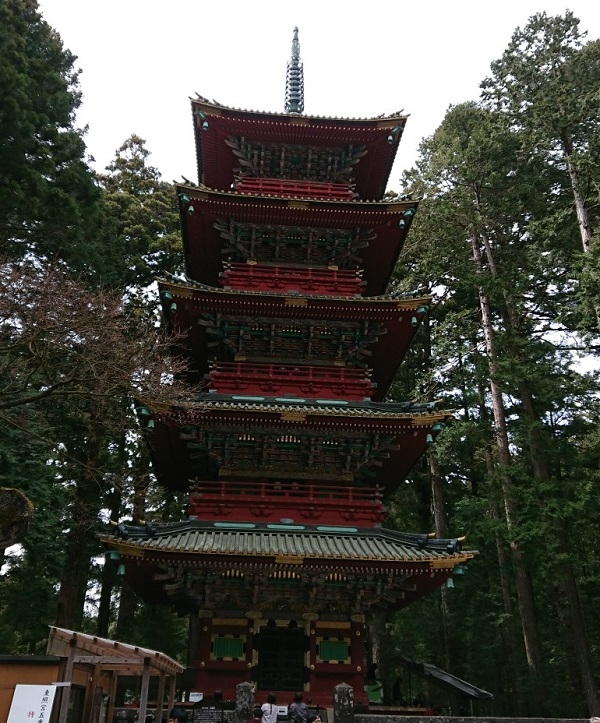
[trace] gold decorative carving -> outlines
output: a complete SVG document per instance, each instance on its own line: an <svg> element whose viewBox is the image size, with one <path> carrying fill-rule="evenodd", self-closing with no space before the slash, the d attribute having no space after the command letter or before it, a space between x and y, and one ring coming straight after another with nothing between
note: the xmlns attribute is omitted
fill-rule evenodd
<svg viewBox="0 0 600 723"><path fill-rule="evenodd" d="M287 412L281 414L281 420L285 422L302 422L306 421L306 414L298 412Z"/></svg>
<svg viewBox="0 0 600 723"><path fill-rule="evenodd" d="M277 555L275 558L275 562L278 564L283 564L302 565L304 561L304 557L299 556L283 555Z"/></svg>

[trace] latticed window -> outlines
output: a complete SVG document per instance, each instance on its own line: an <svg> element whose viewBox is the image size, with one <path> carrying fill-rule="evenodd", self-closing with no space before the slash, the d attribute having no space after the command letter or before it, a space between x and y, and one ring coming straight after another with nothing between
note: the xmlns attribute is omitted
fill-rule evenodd
<svg viewBox="0 0 600 723"><path fill-rule="evenodd" d="M245 637L239 636L214 636L212 642L211 659L217 659L238 660L245 657Z"/></svg>
<svg viewBox="0 0 600 723"><path fill-rule="evenodd" d="M231 219L218 219L214 225L223 238L222 252L226 259L233 262L243 262L251 259L259 263L296 264L303 265L333 265L341 269L355 269L360 266L357 259L361 249L365 248L374 236L373 230L363 228L347 229L325 228L310 228L259 224L241 223Z"/></svg>
<svg viewBox="0 0 600 723"><path fill-rule="evenodd" d="M318 659L320 662L341 663L350 662L350 645L349 640L336 638L321 638L318 642Z"/></svg>

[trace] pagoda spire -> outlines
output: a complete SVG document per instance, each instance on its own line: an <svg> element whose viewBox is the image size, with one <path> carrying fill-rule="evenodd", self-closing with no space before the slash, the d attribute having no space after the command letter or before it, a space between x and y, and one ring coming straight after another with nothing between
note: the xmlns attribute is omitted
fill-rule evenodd
<svg viewBox="0 0 600 723"><path fill-rule="evenodd" d="M298 27L295 27L293 36L291 57L287 64L286 80L285 109L285 113L302 113L304 109L304 85L303 62L300 56L300 46L298 36Z"/></svg>

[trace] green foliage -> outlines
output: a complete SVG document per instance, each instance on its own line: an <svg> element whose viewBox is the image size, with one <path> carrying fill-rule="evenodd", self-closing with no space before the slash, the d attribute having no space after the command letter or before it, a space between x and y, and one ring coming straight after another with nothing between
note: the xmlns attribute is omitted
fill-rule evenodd
<svg viewBox="0 0 600 723"><path fill-rule="evenodd" d="M166 271L172 273L181 270L181 249L179 213L174 186L161 180L161 175L156 168L146 163L150 153L145 146L145 141L134 134L117 149L115 160L107 167L108 173L99 177L108 211L114 220L121 252L126 259L127 271L123 285L147 286L157 275Z"/></svg>
<svg viewBox="0 0 600 723"><path fill-rule="evenodd" d="M425 600L398 615L390 629L397 651L431 662L496 693L496 713L530 715L531 688L520 632L522 616L539 630L548 708L555 715L580 716L595 711L596 692L587 688L582 696L582 664L575 640L582 635L565 594L565 571L573 570L582 604L589 652L596 651L600 626L588 593L597 575L595 530L598 437L595 426L599 387L597 375L585 374L575 362L581 349L593 350L597 343L589 322L597 310L596 245L582 254L578 219L573 208L574 192L582 191L590 223L594 225L597 200L597 41L585 44L577 22L568 12L563 19L534 16L524 30L517 30L506 53L492 67L492 77L484 82L484 102L453 106L436 132L423 142L417 167L405 175L403 191L423 198L394 281L400 290L423 286L436 296L427 335L427 354L409 353L394 393L430 399L443 396L446 408L455 409L455 421L438 437L433 451L442 467L444 515L450 535L467 533L469 546L482 554L441 598L436 614ZM393 524L403 529L432 529L431 497L427 489L428 469L423 465L412 471L412 484L402 488L391 505ZM489 384L492 369L507 419L511 467L500 466ZM519 609L514 571L509 563L513 543L519 547L531 581L535 616ZM503 514L507 475L515 508L510 528ZM481 298L489 304L491 329L485 330L481 318ZM478 247L481 261L473 258L473 245ZM491 348L484 334L494 334Z"/></svg>
<svg viewBox="0 0 600 723"><path fill-rule="evenodd" d="M46 462L47 448L44 438L47 420L37 412L26 408L18 408L3 413L0 428L0 486L14 487L25 493L34 505L34 515L31 527L22 544L14 547L6 556L0 584L0 651L4 653L39 654L44 652L48 635L48 623L53 617L56 604L56 588L65 559L63 533L68 521L66 510L68 492L66 488L56 483L56 470Z"/></svg>
<svg viewBox="0 0 600 723"><path fill-rule="evenodd" d="M40 16L36 2L29 0L8 0L0 4L0 155L3 159L0 177L0 242L4 256L23 257L30 253L65 262L73 270L87 275L105 284L112 284L118 260L112 245L114 238L105 221L101 193L87 164L83 132L75 127L75 113L80 103L75 57L65 49L59 36Z"/></svg>
<svg viewBox="0 0 600 723"><path fill-rule="evenodd" d="M398 291L419 288L434 296L433 310L406 358L390 397L428 401L441 397L456 416L431 449L441 469L442 512L449 536L467 535L466 548L480 552L450 587L427 597L390 618L383 644L390 680L401 673L398 655L432 662L496 694L495 714L528 715L532 689L522 637L517 582L510 556L514 544L521 550L534 594L533 624L539 630L549 711L570 718L594 712L582 693L579 662L564 573L572 569L582 607L586 641L593 661L600 652L600 625L595 597L600 584L599 475L599 375L584 372L573 358L582 348L594 353L599 342L592 322L600 300L598 234L600 41L587 42L570 12L563 17L534 16L515 36L483 84L483 102L454 105L434 134L423 142L417 166L404 176L404 191L423 199L393 282ZM12 256L51 256L138 299L157 273L181 271L178 213L174 190L149 163L144 141L135 135L125 141L105 173L95 180L87 166L82 132L73 126L79 99L75 59L38 14L34 1L0 2L0 148L5 170L0 178L0 231ZM110 385L109 363L119 348L128 357L149 347L126 326L131 346L94 340L90 375L79 381L77 398L4 405L0 429L0 484L19 488L35 502L34 526L23 544L6 557L0 587L0 652L42 652L57 603L69 609L70 618L93 633L98 583L106 584L108 634L116 630L116 605L122 593L93 558L99 551L95 533L101 515L168 520L179 516L182 500L162 495L150 474L148 457L132 427L125 380ZM125 641L161 650L183 661L188 624L165 609L134 602ZM425 457L389 501L389 527L418 532L434 529L432 478ZM31 351L29 340L0 367L0 390L15 398L13 379L25 379L39 391L49 385L42 368L18 367ZM489 376L501 391L510 444L510 467L500 465ZM573 198L581 197L594 242L583 250ZM59 377L66 372L60 363L80 358L80 332L68 347L52 357ZM60 319L77 305L60 294L52 294L59 301L40 317ZM507 477L516 507L510 526L504 511ZM490 305L490 329L482 326L482 298ZM102 397L100 380L114 391Z"/></svg>

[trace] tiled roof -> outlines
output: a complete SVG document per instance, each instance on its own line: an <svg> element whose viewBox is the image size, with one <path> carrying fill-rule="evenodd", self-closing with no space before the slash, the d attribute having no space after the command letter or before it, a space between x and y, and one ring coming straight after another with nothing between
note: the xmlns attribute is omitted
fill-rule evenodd
<svg viewBox="0 0 600 723"><path fill-rule="evenodd" d="M353 176L357 193L361 198L379 198L383 196L407 118L401 114L369 119L350 119L311 117L307 115L267 113L231 109L199 99L192 100L199 178L205 184L215 188L228 189L234 181L234 169L237 165L237 158L226 143L229 136L257 139L266 144L281 144L293 146L353 147L362 146L368 151L353 168Z"/></svg>
<svg viewBox="0 0 600 723"><path fill-rule="evenodd" d="M313 326L320 335L320 328L330 327L338 336L351 328L340 350L347 356L352 353L352 359L342 356L341 362L356 366L368 366L374 370L372 380L378 385L373 397L379 401L387 394L398 367L427 312L430 298L396 298L389 296L354 298L217 289L203 284L184 281L160 281L159 285L163 313L168 325L174 328L189 329L190 333L184 345L196 371L202 375L208 371L206 347L209 342L205 319L213 326L216 313L230 330L234 354L240 338L237 327L245 324L262 325L267 332L256 335L253 331L249 338L259 342L268 338L271 323L276 323L273 333L277 338L279 325L290 323L309 331ZM295 347L284 349L280 343L277 351L268 353L269 361L280 363L294 363L297 358L304 359L304 363L334 364L338 351L331 343L315 346L309 354L302 336ZM264 361L263 354L250 346L249 352L239 352L250 361ZM231 353L222 346L226 342L217 340L218 344L212 352L217 360ZM360 330L357 344L353 346L352 328ZM372 338L366 342L367 350L361 343L369 334ZM334 336L326 336L322 341L331 340ZM377 329L376 324L381 324L385 328Z"/></svg>
<svg viewBox="0 0 600 723"><path fill-rule="evenodd" d="M254 115L260 117L268 116L279 117L283 120L290 119L299 119L314 121L340 121L346 123L361 122L372 122L379 126L383 123L401 120L405 120L409 116L400 110L390 114L384 114L374 117L345 117L302 115L271 111L261 111L250 109L244 109L237 107L224 105L214 100L210 100L197 94L197 98L192 99L195 108L203 109L210 113L221 111L229 111L246 115Z"/></svg>
<svg viewBox="0 0 600 723"><path fill-rule="evenodd" d="M218 284L218 275L222 268L222 247L230 245L224 242L221 232L215 225L215 221L226 219L239 224L276 227L297 227L355 232L358 227L371 239L365 244L361 243L353 253L358 264L364 268L364 277L367 282L367 295L379 294L385 290L405 239L414 218L418 202L407 197L390 197L377 201L332 201L264 195L256 196L238 192L213 190L205 186L178 185L186 268L190 276L206 283Z"/></svg>
<svg viewBox="0 0 600 723"><path fill-rule="evenodd" d="M279 412L289 412L301 410L309 414L316 414L320 411L329 414L339 412L355 413L368 412L370 416L390 415L395 417L400 416L413 418L418 415L434 412L438 409L439 401L420 403L414 403L409 401L397 402L349 401L334 399L323 399L305 398L286 395L282 397L265 396L261 398L254 395L246 397L242 394L231 394L203 393L191 400L192 403L207 403L218 408L231 404L235 405L242 404L245 409L248 405L252 408L260 407Z"/></svg>
<svg viewBox="0 0 600 723"><path fill-rule="evenodd" d="M185 410L189 412L202 411L232 411L259 412L269 414L300 414L311 417L334 417L373 420L405 421L410 422L412 426L430 426L436 422L448 420L452 415L446 411L436 411L437 402L420 404L402 403L341 403L336 400L324 400L319 404L317 400L291 399L284 401L277 398L266 398L260 401L256 396L232 395L206 393L186 400L179 400L173 404L164 404L160 402L151 402L152 413Z"/></svg>
<svg viewBox="0 0 600 723"><path fill-rule="evenodd" d="M356 308L359 312L365 307L392 311L390 312L415 310L421 307L428 307L432 300L432 296L421 296L414 292L403 294L388 293L383 295L359 297L337 296L329 294L314 294L310 295L277 291L225 289L209 285L189 279L181 279L174 277L168 279L158 280L159 286L170 291L172 287L178 290L181 296L191 296L194 290L219 298L232 298L242 301L253 297L260 299L264 297L277 300L277 302L289 303L290 299L304 299L309 308L316 307L318 302L333 304L340 301L338 305L341 314L346 314L348 309Z"/></svg>
<svg viewBox="0 0 600 723"><path fill-rule="evenodd" d="M280 403L275 404L236 400L212 402L206 395L201 401L187 400L175 401L139 400L138 413L148 436L155 471L161 483L174 490L188 490L188 479L208 479L218 473L216 468L221 464L224 476L247 474L255 477L259 469L266 478L273 479L283 475L288 479L299 477L304 479L309 472L304 451L308 439L335 439L345 452L330 459L332 467L325 470L325 478L316 468L309 471L317 479L331 479L332 473L341 479L358 481L368 474L390 495L402 481L451 416L447 411L375 411L369 408L323 405ZM225 460L237 446L236 440L248 434L258 441L264 439L266 456L261 462L252 451L246 450L230 468ZM281 452L271 438L284 434L305 436L305 441L285 453L289 455L289 466L285 466ZM353 439L366 450L372 443L372 453L357 460L352 457ZM248 465L257 465L253 472Z"/></svg>
<svg viewBox="0 0 600 723"><path fill-rule="evenodd" d="M231 555L245 557L305 558L351 562L408 563L432 563L451 568L473 557L474 551L463 552L459 539L433 539L426 535L419 535L378 528L361 528L299 525L293 524L213 523L187 521L169 524L137 526L119 524L115 538L104 537L105 544L112 542L122 554L127 554L127 548L138 551L193 555Z"/></svg>
<svg viewBox="0 0 600 723"><path fill-rule="evenodd" d="M218 203L225 208L234 208L236 204L246 203L271 205L275 204L293 209L324 209L330 217L336 209L345 214L360 214L371 220L393 215L400 215L409 209L416 209L418 201L409 196L390 195L379 199L366 199L345 197L309 196L300 193L296 196L274 192L256 192L231 188L225 190L208 186L202 183L194 184L189 182L176 184L177 194L184 194L195 200Z"/></svg>

